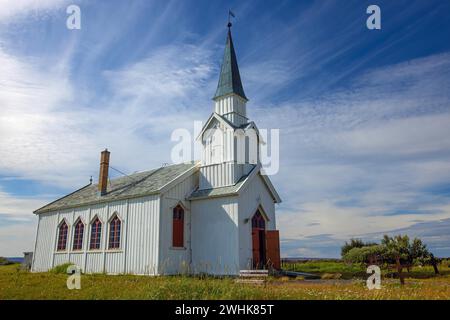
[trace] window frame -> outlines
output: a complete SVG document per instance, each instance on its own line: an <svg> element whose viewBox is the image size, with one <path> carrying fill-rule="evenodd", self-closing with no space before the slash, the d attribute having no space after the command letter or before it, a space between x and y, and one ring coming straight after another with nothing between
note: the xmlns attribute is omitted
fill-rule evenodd
<svg viewBox="0 0 450 320"><path fill-rule="evenodd" d="M83 251L84 238L85 232L85 225L80 216L75 222L73 226L73 230L74 230L73 234L72 245L72 251ZM81 227L81 231L78 230L79 227Z"/></svg>
<svg viewBox="0 0 450 320"><path fill-rule="evenodd" d="M252 229L266 230L267 224L267 222L263 213L258 209L252 217L251 219L251 223Z"/></svg>
<svg viewBox="0 0 450 320"><path fill-rule="evenodd" d="M172 248L176 249L185 248L184 229L185 225L184 221L185 217L185 208L181 205L179 204L172 208Z"/></svg>
<svg viewBox="0 0 450 320"><path fill-rule="evenodd" d="M94 251L103 249L102 248L102 241L103 223L99 217L95 216L92 220L90 224L89 248L89 250ZM94 231L94 227L97 226L97 227L94 234ZM93 239L94 235L97 238ZM95 245L93 248L93 244Z"/></svg>
<svg viewBox="0 0 450 320"><path fill-rule="evenodd" d="M69 236L69 226L66 220L64 218L59 224L57 230L57 236L56 251L59 252L63 252L67 251L68 247L67 244ZM65 226L64 245L62 249L61 243L62 239L61 238L61 229L64 225Z"/></svg>
<svg viewBox="0 0 450 320"><path fill-rule="evenodd" d="M108 250L120 250L122 245L121 241L122 233L122 220L117 213L114 213L110 220L109 219L108 228L108 247L107 245ZM112 237L111 235L113 223L114 221L114 236ZM117 226L117 221L118 223L118 229Z"/></svg>

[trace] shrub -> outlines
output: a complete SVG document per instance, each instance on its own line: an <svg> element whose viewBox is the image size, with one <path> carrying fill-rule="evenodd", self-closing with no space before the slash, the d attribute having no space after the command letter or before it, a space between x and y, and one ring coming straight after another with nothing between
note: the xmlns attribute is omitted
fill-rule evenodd
<svg viewBox="0 0 450 320"><path fill-rule="evenodd" d="M56 266L49 270L49 272L59 274L66 274L69 266L73 265L73 263L68 262L70 263L66 263Z"/></svg>
<svg viewBox="0 0 450 320"><path fill-rule="evenodd" d="M373 257L378 257L382 259L385 255L386 251L385 247L381 245L372 245L358 248L354 248L348 251L343 257L346 262L356 263L363 264L368 263Z"/></svg>

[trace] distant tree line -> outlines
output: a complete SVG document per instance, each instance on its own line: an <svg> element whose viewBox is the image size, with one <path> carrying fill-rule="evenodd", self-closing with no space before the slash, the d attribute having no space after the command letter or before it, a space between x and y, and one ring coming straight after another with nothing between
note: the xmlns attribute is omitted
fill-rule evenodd
<svg viewBox="0 0 450 320"><path fill-rule="evenodd" d="M399 235L392 237L385 235L380 244L369 242L365 243L360 239L352 239L344 244L341 249L341 255L344 261L354 263L366 264L388 265L395 265L402 285L404 283L403 267L409 271L413 265L429 265L433 266L435 274L439 274L438 265L438 261L428 249L421 239L415 238L411 241L407 235Z"/></svg>
<svg viewBox="0 0 450 320"><path fill-rule="evenodd" d="M3 257L0 257L0 265L6 265L13 264L13 262L12 262L7 259Z"/></svg>

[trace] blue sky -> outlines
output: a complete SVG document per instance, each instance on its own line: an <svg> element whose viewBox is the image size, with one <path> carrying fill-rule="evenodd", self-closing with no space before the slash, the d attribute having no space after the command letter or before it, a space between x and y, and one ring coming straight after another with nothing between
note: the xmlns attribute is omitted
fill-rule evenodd
<svg viewBox="0 0 450 320"><path fill-rule="evenodd" d="M206 120L212 110L211 100L216 87L226 33L227 12L230 7L236 15L233 33L244 89L249 99L248 114L262 128L280 128L280 172L271 177L284 201L278 208L278 224L281 234L283 256L338 257L340 245L351 236L374 239L385 233L405 233L422 238L437 255L450 256L450 41L450 3L446 1L198 1L131 1L0 0L0 255L14 256L33 249L37 218L30 214L34 209L87 183L90 176L97 178L99 151L107 146L111 151L111 165L125 172L149 169L170 161L171 133L176 128L193 129L193 120ZM382 29L371 31L366 28L366 9L371 3L381 7ZM69 4L80 5L82 21L81 30L68 30L66 9Z"/></svg>

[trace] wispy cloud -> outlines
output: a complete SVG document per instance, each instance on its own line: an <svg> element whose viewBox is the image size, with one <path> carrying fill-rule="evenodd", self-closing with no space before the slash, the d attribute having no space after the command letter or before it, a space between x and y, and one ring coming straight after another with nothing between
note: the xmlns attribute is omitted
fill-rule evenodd
<svg viewBox="0 0 450 320"><path fill-rule="evenodd" d="M258 8L258 3L235 4L238 18L233 31L245 90L250 99L247 112L260 128L281 128L281 168L279 174L272 177L284 200L279 209L278 221L285 253L312 256L335 255L338 251L337 243L355 235L413 228L420 220L432 226L450 216L448 192L450 175L450 55L444 46L437 48L432 36L443 38L446 29L433 25L435 15L444 11L445 4L418 4L404 8L402 18L397 15L385 23L383 33L369 34L364 30L365 8L358 2L343 3L317 1L309 3L284 2ZM25 197L18 188L0 191L0 252L12 247L19 253L27 245L12 236L22 228L32 235L34 226L21 219L48 199L48 189L57 186L68 192L88 182L89 176L98 174L98 152L107 146L112 152L112 165L128 172L148 169L169 161L172 129L183 127L192 130L193 120L205 120L212 110L212 102L225 36L226 14L223 23L217 17L223 6L204 6L194 15L190 3L141 1L105 3L78 1L82 8L82 31L70 33L64 27L66 1L0 1L0 115L0 173L27 181L38 181L43 189L34 197ZM412 47L418 33L430 25L435 29L420 48ZM385 2L383 12L397 12L403 4ZM42 28L36 31L29 18ZM56 13L60 15L56 20L46 19ZM410 19L420 12L420 19Z"/></svg>
<svg viewBox="0 0 450 320"><path fill-rule="evenodd" d="M343 240L353 235L378 231L406 228L412 225L416 219L439 220L450 216L448 196L425 191L435 186L448 184L450 177L450 112L448 92L450 79L446 74L450 71L450 55L442 54L373 70L355 79L354 84L346 91L341 91L311 102L306 102L280 107L284 111L270 117L261 117L260 121L280 126L284 130L283 167L281 174L273 178L281 185L296 185L295 189L283 189L288 203L278 220L284 237L292 238L328 232ZM313 241L306 239L302 243L313 245Z"/></svg>
<svg viewBox="0 0 450 320"><path fill-rule="evenodd" d="M68 0L0 0L0 23L6 23L32 15L36 17L39 16L51 14L55 10L60 9L63 5L68 3Z"/></svg>

